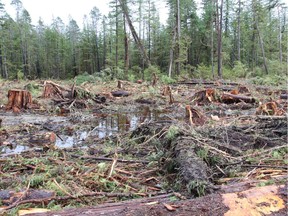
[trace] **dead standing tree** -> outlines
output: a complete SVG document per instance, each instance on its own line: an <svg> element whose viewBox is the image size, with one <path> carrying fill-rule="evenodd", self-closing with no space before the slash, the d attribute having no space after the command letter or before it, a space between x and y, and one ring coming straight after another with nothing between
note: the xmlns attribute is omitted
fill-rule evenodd
<svg viewBox="0 0 288 216"><path fill-rule="evenodd" d="M123 0L119 0L120 5L125 16L130 29L134 39L136 43L147 66L150 67L151 65L151 63L146 51L135 29L129 16L129 15L126 4L125 4Z"/></svg>

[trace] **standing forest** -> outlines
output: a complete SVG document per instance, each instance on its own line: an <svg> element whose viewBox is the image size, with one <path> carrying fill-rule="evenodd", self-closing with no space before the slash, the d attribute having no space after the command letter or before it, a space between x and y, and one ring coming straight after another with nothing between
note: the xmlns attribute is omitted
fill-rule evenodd
<svg viewBox="0 0 288 216"><path fill-rule="evenodd" d="M282 0L204 0L198 3L193 0L184 0L180 1L172 0L163 1L163 5L167 7L169 15L166 23L161 23L155 0L139 0L135 1L123 0L110 0L110 13L105 17L97 7L91 8L91 12L83 17L82 27L70 16L68 25L64 24L60 17L55 17L48 26L40 18L37 25L32 25L29 13L23 6L20 0L14 0L10 2L15 8L15 19L6 13L4 4L0 4L1 14L0 68L2 79L14 79L20 76L29 79L43 78L68 79L84 73L111 79L150 79L152 71L172 78L186 76L197 78L253 78L257 82L272 82L277 83L288 71L288 55L287 6ZM265 79L269 75L270 80Z"/></svg>

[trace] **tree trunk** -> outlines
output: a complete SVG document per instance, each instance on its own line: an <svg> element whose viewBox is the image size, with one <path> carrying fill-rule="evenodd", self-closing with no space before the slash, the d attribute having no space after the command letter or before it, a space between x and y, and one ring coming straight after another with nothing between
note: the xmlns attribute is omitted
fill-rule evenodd
<svg viewBox="0 0 288 216"><path fill-rule="evenodd" d="M170 49L170 57L169 66L168 75L170 78L172 74L172 70L174 59L174 49L176 38L176 28L173 32L173 36L172 45Z"/></svg>
<svg viewBox="0 0 288 216"><path fill-rule="evenodd" d="M219 192L201 197L192 199L186 199L178 201L173 201L176 193L166 194L155 196L140 198L126 201L111 203L106 203L95 206L76 208L67 208L59 211L55 211L38 213L37 212L29 214L31 216L53 216L58 215L65 216L78 215L93 216L98 215L107 216L116 215L121 216L128 215L132 216L141 215L164 215L169 216L192 215L196 216L219 215L263 215L263 212L268 212L266 215L271 213L276 216L286 215L285 190L285 185L272 185L260 187L251 187L251 185L255 185L260 182L244 182L244 184L235 184L221 187ZM94 194L87 194L94 199L101 196L104 197L103 192L94 192ZM33 199L41 203L47 202L54 200L54 197L41 199ZM7 196L9 200L13 200L14 197ZM69 198L71 199L80 198L70 196ZM259 207L261 204L268 208L264 208ZM122 194L115 194L120 198ZM13 193L10 191L9 195Z"/></svg>
<svg viewBox="0 0 288 216"><path fill-rule="evenodd" d="M286 53L288 53L288 31L286 28ZM286 54L286 74L288 74L288 54ZM284 17L285 15L284 20L284 26L286 26L286 17L287 11L286 13L287 9L288 8L285 8Z"/></svg>
<svg viewBox="0 0 288 216"><path fill-rule="evenodd" d="M229 8L230 10L229 5L229 0L225 0L226 5L225 18L225 22L224 35L225 37L229 37Z"/></svg>
<svg viewBox="0 0 288 216"><path fill-rule="evenodd" d="M240 63L241 59L241 25L240 27L241 23L241 0L238 0L238 10L237 25L237 37L238 35L237 40L237 59Z"/></svg>
<svg viewBox="0 0 288 216"><path fill-rule="evenodd" d="M211 67L213 79L215 79L214 66L214 17L215 19L214 14L214 8L215 4L214 0L212 0L212 8L211 23Z"/></svg>
<svg viewBox="0 0 288 216"><path fill-rule="evenodd" d="M3 66L3 62L2 51L2 47L0 44L0 64L1 74L2 78L6 78L4 76Z"/></svg>
<svg viewBox="0 0 288 216"><path fill-rule="evenodd" d="M144 60L148 67L151 66L151 63L149 59L146 51L140 39L137 34L135 29L129 16L126 5L123 2L123 0L119 0L121 6L124 14L128 23L130 29L134 39L136 43L137 44L140 51Z"/></svg>
<svg viewBox="0 0 288 216"><path fill-rule="evenodd" d="M7 79L8 79L8 73L7 64L6 51L5 52L3 56L3 60L2 58L3 62L3 68L4 78Z"/></svg>
<svg viewBox="0 0 288 216"><path fill-rule="evenodd" d="M151 59L151 0L148 0L148 57L150 61Z"/></svg>
<svg viewBox="0 0 288 216"><path fill-rule="evenodd" d="M107 44L106 39L106 28L105 17L103 17L103 61L102 63L105 70L106 66L106 55L107 51L106 50L107 47L106 42Z"/></svg>
<svg viewBox="0 0 288 216"><path fill-rule="evenodd" d="M259 41L260 45L263 58L263 63L266 74L268 74L268 69L265 55L264 44L259 28L257 21L256 22L256 26L259 38Z"/></svg>
<svg viewBox="0 0 288 216"><path fill-rule="evenodd" d="M125 54L125 60L124 58L125 64L125 74L126 78L128 77L129 61L129 46L128 33L126 31L126 20L124 15L123 13L124 27L124 36L125 34L124 38Z"/></svg>
<svg viewBox="0 0 288 216"><path fill-rule="evenodd" d="M115 20L116 24L116 38L115 45L116 43L115 52L115 57L116 67L118 67L118 38L119 26L118 22L119 24L118 15L118 0L116 0L116 22ZM121 2L120 3L121 5Z"/></svg>
<svg viewBox="0 0 288 216"><path fill-rule="evenodd" d="M222 79L222 30L223 10L223 0L221 0L220 7L219 6L218 0L217 1L217 13L218 26L217 24L218 37L217 44L218 44L217 48L218 60L218 77Z"/></svg>
<svg viewBox="0 0 288 216"><path fill-rule="evenodd" d="M180 51L181 53L180 47L181 31L181 27L180 10L180 0L177 0L177 55L176 70L176 74L179 75L180 73L181 68L180 59Z"/></svg>
<svg viewBox="0 0 288 216"><path fill-rule="evenodd" d="M278 11L279 25L279 59L281 65L282 63L282 36L281 21L281 9L282 8L278 7Z"/></svg>

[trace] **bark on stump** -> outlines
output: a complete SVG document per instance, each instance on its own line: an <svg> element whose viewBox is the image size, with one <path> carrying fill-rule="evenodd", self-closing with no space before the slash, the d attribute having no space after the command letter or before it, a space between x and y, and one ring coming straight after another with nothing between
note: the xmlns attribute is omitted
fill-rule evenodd
<svg viewBox="0 0 288 216"><path fill-rule="evenodd" d="M8 91L8 102L6 106L6 110L10 110L12 109L14 113L19 113L22 108L26 109L30 108L29 107L32 103L32 96L30 92L26 90L12 89Z"/></svg>

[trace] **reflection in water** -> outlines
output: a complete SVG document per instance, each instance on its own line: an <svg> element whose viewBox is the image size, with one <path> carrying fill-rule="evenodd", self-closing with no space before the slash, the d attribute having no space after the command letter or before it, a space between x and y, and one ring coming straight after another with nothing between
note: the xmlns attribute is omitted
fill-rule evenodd
<svg viewBox="0 0 288 216"><path fill-rule="evenodd" d="M120 133L131 131L137 128L138 125L146 121L157 120L163 119L166 117L162 116L161 112L155 110L151 111L149 107L144 106L140 111L136 112L125 112L113 114L108 115L103 118L99 118L96 127L88 134L93 136L97 136L100 138L106 137L119 132Z"/></svg>
<svg viewBox="0 0 288 216"><path fill-rule="evenodd" d="M17 154L22 152L26 150L28 150L31 148L28 146L16 145L16 147L14 148L4 147L1 151L1 153L10 154Z"/></svg>
<svg viewBox="0 0 288 216"><path fill-rule="evenodd" d="M73 147L73 146L75 142L74 136L64 136L66 137L62 136L64 137L61 136L62 140L57 137L55 145L56 146L60 148L69 148Z"/></svg>
<svg viewBox="0 0 288 216"><path fill-rule="evenodd" d="M70 148L85 144L86 137L94 137L103 138L112 135L116 133L121 133L134 130L139 125L144 122L154 120L154 121L166 119L162 112L155 110L151 111L149 107L142 107L142 109L137 112L123 112L114 114L106 115L102 118L96 117L96 122L95 120L94 125L90 125L93 129L78 130L71 136L63 135L59 134L61 139L57 137L55 145L59 148ZM28 146L16 145L16 148L13 149L5 148L0 149L0 153L4 153L8 154L15 153L20 153L26 150L28 150L31 148Z"/></svg>

